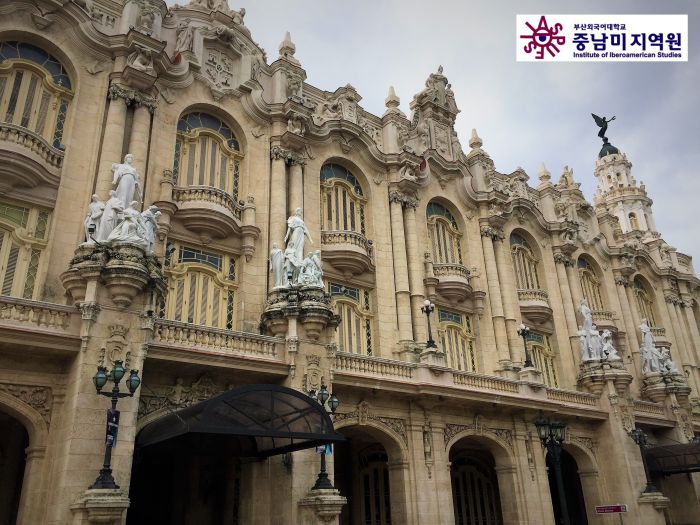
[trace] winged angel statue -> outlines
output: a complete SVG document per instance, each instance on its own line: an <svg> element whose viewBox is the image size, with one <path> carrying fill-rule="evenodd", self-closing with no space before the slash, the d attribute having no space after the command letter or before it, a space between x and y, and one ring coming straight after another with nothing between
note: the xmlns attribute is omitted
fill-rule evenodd
<svg viewBox="0 0 700 525"><path fill-rule="evenodd" d="M609 120L604 117L601 117L594 114L591 114L593 118L597 125L601 128L597 135L605 142L608 142L608 140L605 136L609 123L616 119L615 115Z"/></svg>

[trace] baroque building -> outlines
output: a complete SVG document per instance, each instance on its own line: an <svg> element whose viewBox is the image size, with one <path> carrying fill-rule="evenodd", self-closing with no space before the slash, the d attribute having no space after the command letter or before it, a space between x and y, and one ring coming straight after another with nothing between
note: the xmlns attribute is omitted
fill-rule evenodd
<svg viewBox="0 0 700 525"><path fill-rule="evenodd" d="M607 140L590 162L599 185L593 204L586 201L569 167L556 178L543 166L534 181L523 169L501 174L474 130L463 148L453 126L459 110L446 74L440 67L412 99L407 117L390 87L383 116L369 114L351 84L328 93L309 84L289 33L271 57L253 40L242 10L231 10L224 0L197 0L170 8L158 0L7 0L0 5L0 443L0 524L175 523L337 523L345 525L617 523L617 517L595 516L595 505L627 504L626 524L697 523L700 483L688 454L700 429L700 285L689 257L667 244L656 229L648 190L634 178L630 159ZM99 365L110 371L117 362L138 372L142 386L119 402L118 440L108 449L117 489L90 488L103 464L107 401L97 394L92 380ZM312 490L321 459L315 445L336 440L326 462L334 489ZM341 403L331 418L305 394L325 386ZM535 421L561 422L565 429L553 447L543 448ZM629 434L643 429L649 443L643 453ZM646 491L644 453L655 490Z"/></svg>

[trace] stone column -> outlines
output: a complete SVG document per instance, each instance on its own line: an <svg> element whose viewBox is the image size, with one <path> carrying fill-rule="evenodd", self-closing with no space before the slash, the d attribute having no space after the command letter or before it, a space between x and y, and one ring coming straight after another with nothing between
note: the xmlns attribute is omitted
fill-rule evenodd
<svg viewBox="0 0 700 525"><path fill-rule="evenodd" d="M109 191L112 187L112 175L111 167L113 163L122 162L124 137L125 133L128 93L118 85L112 84L109 89L108 96L110 100L109 105L100 155L96 187L96 192L101 199L107 199Z"/></svg>
<svg viewBox="0 0 700 525"><path fill-rule="evenodd" d="M671 318L677 338L676 342L679 347L679 353L677 357L680 358L683 364L690 363L691 347L687 332L684 325L684 314L683 314L680 300L676 300L671 303L667 302L668 308L671 313Z"/></svg>
<svg viewBox="0 0 700 525"><path fill-rule="evenodd" d="M287 208L286 204L287 190L286 164L285 157L287 152L278 146L271 147L271 165L270 206L270 215L269 219L270 225L270 247L273 243L277 243L280 248L284 250L284 238L286 230Z"/></svg>
<svg viewBox="0 0 700 525"><path fill-rule="evenodd" d="M408 267L406 257L406 246L402 207L407 197L398 191L391 191L389 195L392 238L392 248L394 264L394 271L399 337L399 341L412 341L413 337L409 282L408 277Z"/></svg>
<svg viewBox="0 0 700 525"><path fill-rule="evenodd" d="M692 342L691 353L692 358L691 359L690 366L692 370L691 374L696 385L698 385L698 359L700 355L700 333L698 329L692 309L692 302L689 300L684 300L683 304L690 335L689 338ZM694 397L700 396L700 392L696 389L693 396Z"/></svg>
<svg viewBox="0 0 700 525"><path fill-rule="evenodd" d="M135 107L131 133L129 143L128 152L134 156L134 165L140 177L142 186L141 191L144 191L146 176L146 169L149 151L151 120L151 113L153 110L153 104L140 103ZM145 201L143 194L142 201ZM124 204L128 207L128 202Z"/></svg>
<svg viewBox="0 0 700 525"><path fill-rule="evenodd" d="M554 254L554 258L558 288L560 292L566 322L567 336L572 353L572 363L576 368L580 361L580 347L578 340L578 327L576 315L570 287L568 283L566 268L573 265L573 260L568 256L562 253L558 252ZM573 377L575 382L576 370L573 370Z"/></svg>
<svg viewBox="0 0 700 525"><path fill-rule="evenodd" d="M422 342L427 340L426 329L426 322L422 317L423 315L420 308L425 298L423 279L423 257L420 257L417 231L416 214L416 206L417 204L415 200L407 201L403 212L406 240L406 248L408 263L408 272L410 287L410 296L411 314L414 340L418 342Z"/></svg>
<svg viewBox="0 0 700 525"><path fill-rule="evenodd" d="M518 321L520 319L519 300L513 267L507 247L500 238L498 242L493 243L499 280L505 318L505 326L511 360L517 361L521 360L524 364L525 359L524 350L521 338L517 335Z"/></svg>
<svg viewBox="0 0 700 525"><path fill-rule="evenodd" d="M574 259L570 258L571 262L565 265L568 284L571 291L572 304L575 311L577 310L583 298L582 292L576 269L574 267L576 263Z"/></svg>
<svg viewBox="0 0 700 525"><path fill-rule="evenodd" d="M615 276L616 289L620 305L621 311L626 333L629 350L632 359L636 377L638 382L637 387L641 386L641 381L642 377L639 353L639 343L636 334L637 328L629 304L627 295L624 290L629 286L629 282L625 277L619 276Z"/></svg>
<svg viewBox="0 0 700 525"><path fill-rule="evenodd" d="M289 174L289 180L288 197L287 201L288 207L287 212L288 216L293 215L296 209L301 208L304 212L303 185L303 176L302 169L304 161L296 156L295 156L290 163Z"/></svg>
<svg viewBox="0 0 700 525"><path fill-rule="evenodd" d="M45 494L42 490L42 482L45 475L44 470L46 451L46 447L42 446L34 447L30 445L25 451L26 457L23 480L21 489L21 496L17 519L17 524L30 524L42 522L45 504L37 504L38 499L45 502Z"/></svg>
<svg viewBox="0 0 700 525"><path fill-rule="evenodd" d="M506 332L506 326L494 248L493 243L504 236L501 231L488 226L483 226L480 231L482 239L482 246L484 255L486 276L494 328L497 351L501 370L510 370L512 364Z"/></svg>

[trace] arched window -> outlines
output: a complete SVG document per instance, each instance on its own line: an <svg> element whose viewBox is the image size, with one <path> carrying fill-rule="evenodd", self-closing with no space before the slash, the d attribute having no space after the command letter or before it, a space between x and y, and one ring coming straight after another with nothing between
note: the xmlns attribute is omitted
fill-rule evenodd
<svg viewBox="0 0 700 525"><path fill-rule="evenodd" d="M0 294L31 299L38 299L40 295L40 274L39 269L42 262L42 253L47 244L48 225L50 216L48 211L0 202Z"/></svg>
<svg viewBox="0 0 700 525"><path fill-rule="evenodd" d="M439 335L446 359L447 366L459 370L476 372L478 369L475 346L475 340L472 327L472 321L469 316L456 312L440 309L438 310L439 330Z"/></svg>
<svg viewBox="0 0 700 525"><path fill-rule="evenodd" d="M0 43L0 122L31 130L43 138L54 148L63 149L62 140L69 104L73 96L71 81L64 67L57 59L40 48L28 43L10 41Z"/></svg>
<svg viewBox="0 0 700 525"><path fill-rule="evenodd" d="M516 233L512 233L510 239L511 251L518 289L540 289L540 283L538 273L538 260L527 242L523 237Z"/></svg>
<svg viewBox="0 0 700 525"><path fill-rule="evenodd" d="M653 300L653 295L639 278L637 277L633 280L634 290L637 302L639 313L642 319L647 319L648 323L650 327L657 327L654 313Z"/></svg>
<svg viewBox="0 0 700 525"><path fill-rule="evenodd" d="M242 159L239 142L230 127L217 117L201 112L191 112L181 117L177 125L177 135L173 168L173 180L180 187L197 186L205 186L217 188L232 196L237 202L239 190L240 163Z"/></svg>
<svg viewBox="0 0 700 525"><path fill-rule="evenodd" d="M166 272L169 290L166 301L160 305L160 316L171 320L220 328L233 329L235 322L235 292L237 288L235 257L184 245L176 245L176 251L166 263Z"/></svg>
<svg viewBox="0 0 700 525"><path fill-rule="evenodd" d="M527 338L527 343L534 366L543 373L543 382L549 387L558 388L558 376L555 363L555 354L550 344L550 340L549 336L536 332L532 331Z"/></svg>
<svg viewBox="0 0 700 525"><path fill-rule="evenodd" d="M369 290L351 287L329 281L328 290L331 296L333 305L340 318L340 323L336 332L336 341L340 351L366 355L373 355L371 299Z"/></svg>
<svg viewBox="0 0 700 525"><path fill-rule="evenodd" d="M628 216L631 230L638 230L639 226L636 214L631 212Z"/></svg>
<svg viewBox="0 0 700 525"><path fill-rule="evenodd" d="M461 235L456 221L452 213L439 203L435 202L429 202L427 209L427 221L429 237L432 249L433 258L433 262L437 264L463 264L461 245Z"/></svg>
<svg viewBox="0 0 700 525"><path fill-rule="evenodd" d="M322 167L320 176L321 184L321 229L325 231L350 231L366 235L365 199L360 185L356 178L345 167L335 164L327 164Z"/></svg>
<svg viewBox="0 0 700 525"><path fill-rule="evenodd" d="M579 278L583 294L587 302L590 309L594 311L600 311L604 310L604 306L602 298L600 282L596 276L593 268L587 260L583 257L579 257L578 262L578 266Z"/></svg>

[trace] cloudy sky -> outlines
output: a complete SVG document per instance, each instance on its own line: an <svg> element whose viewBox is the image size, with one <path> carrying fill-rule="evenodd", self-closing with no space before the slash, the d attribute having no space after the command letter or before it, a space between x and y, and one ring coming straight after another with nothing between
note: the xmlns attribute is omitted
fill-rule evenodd
<svg viewBox="0 0 700 525"><path fill-rule="evenodd" d="M607 132L611 142L629 155L637 181L643 181L653 201L656 224L668 243L693 256L696 269L700 272L700 94L700 3L696 0L519 1L509 0L356 0L349 2L322 0L252 0L246 5L236 5L237 0L229 0L232 8L246 7L246 24L273 61L285 30L289 30L297 48L296 55L309 75L307 81L329 92L350 82L363 98L362 107L381 116L388 87L393 84L406 114L410 100L440 64L452 84L460 111L456 127L466 149L470 130L476 127L499 171L509 173L521 165L529 175L531 185L537 185L537 172L542 161L557 179L564 165L570 165L587 198L591 199L595 189L594 162L601 145L591 113L618 117ZM583 13L599 14L688 13L690 61L681 63L617 63L613 64L515 63L515 14Z"/></svg>

